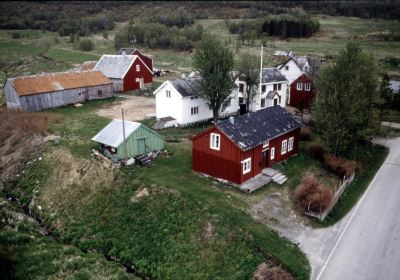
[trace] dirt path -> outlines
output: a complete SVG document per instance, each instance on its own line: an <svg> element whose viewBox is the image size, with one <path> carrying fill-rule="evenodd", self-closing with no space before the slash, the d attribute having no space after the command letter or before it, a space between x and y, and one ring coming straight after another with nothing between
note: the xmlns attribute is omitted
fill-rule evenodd
<svg viewBox="0 0 400 280"><path fill-rule="evenodd" d="M121 108L125 108L125 119L131 121L139 121L149 117L155 117L156 108L155 107L155 99L150 97L130 96L120 95L124 100L119 101L103 107L97 110L95 114L105 117L113 119L121 119Z"/></svg>

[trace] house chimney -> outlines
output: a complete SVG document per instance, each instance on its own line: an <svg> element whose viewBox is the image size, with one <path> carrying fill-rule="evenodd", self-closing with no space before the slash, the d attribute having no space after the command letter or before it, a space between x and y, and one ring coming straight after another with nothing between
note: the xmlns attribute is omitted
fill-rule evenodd
<svg viewBox="0 0 400 280"><path fill-rule="evenodd" d="M231 124L234 124L234 118L232 115L230 118L229 116L229 120Z"/></svg>

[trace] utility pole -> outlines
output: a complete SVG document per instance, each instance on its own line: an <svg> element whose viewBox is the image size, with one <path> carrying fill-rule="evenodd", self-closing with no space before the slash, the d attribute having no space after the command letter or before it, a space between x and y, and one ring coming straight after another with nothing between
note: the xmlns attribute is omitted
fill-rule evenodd
<svg viewBox="0 0 400 280"><path fill-rule="evenodd" d="M121 108L122 115L122 119L123 133L123 141L124 147L125 157L124 159L126 164L127 158L127 151L126 142L125 131L124 116L124 110L125 109Z"/></svg>
<svg viewBox="0 0 400 280"><path fill-rule="evenodd" d="M262 88L261 84L262 82L262 78L263 62L263 45L261 45L261 49L260 62L260 71L259 86L260 98L262 94Z"/></svg>

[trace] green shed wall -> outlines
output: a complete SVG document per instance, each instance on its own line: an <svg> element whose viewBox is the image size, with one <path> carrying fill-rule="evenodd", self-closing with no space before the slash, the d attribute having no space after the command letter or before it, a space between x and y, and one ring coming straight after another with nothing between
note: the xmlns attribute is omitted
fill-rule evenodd
<svg viewBox="0 0 400 280"><path fill-rule="evenodd" d="M130 136L126 138L126 142L127 150L128 157L134 157L140 155L138 148L138 139L145 139L146 153L155 150L160 150L164 148L164 140L159 134L155 132L143 125L139 125L141 126L133 132ZM124 144L117 147L117 153L120 158L124 158L125 154Z"/></svg>

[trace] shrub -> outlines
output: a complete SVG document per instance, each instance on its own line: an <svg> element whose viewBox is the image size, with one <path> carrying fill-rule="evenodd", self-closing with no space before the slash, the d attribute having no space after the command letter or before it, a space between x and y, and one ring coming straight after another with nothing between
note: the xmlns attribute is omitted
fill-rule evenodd
<svg viewBox="0 0 400 280"><path fill-rule="evenodd" d="M90 51L94 49L94 43L91 39L87 38L83 38L85 39L80 40L79 45L79 49L83 51Z"/></svg>
<svg viewBox="0 0 400 280"><path fill-rule="evenodd" d="M332 154L325 154L324 157L324 163L325 167L340 178L343 178L344 176L348 177L353 173L359 170L361 166L360 165L360 164L355 161L349 160L339 157L336 156Z"/></svg>
<svg viewBox="0 0 400 280"><path fill-rule="evenodd" d="M304 178L302 182L294 192L294 196L297 202L299 208L303 211L312 211L318 213L323 212L330 204L332 200L333 196L332 191L320 183L315 177L310 175Z"/></svg>
<svg viewBox="0 0 400 280"><path fill-rule="evenodd" d="M21 38L21 33L17 31L13 31L12 33L11 31L11 35L13 39L17 39Z"/></svg>
<svg viewBox="0 0 400 280"><path fill-rule="evenodd" d="M324 146L317 142L311 142L307 144L306 149L310 156L315 159L322 161L324 160L324 155L326 154L326 150Z"/></svg>
<svg viewBox="0 0 400 280"><path fill-rule="evenodd" d="M301 126L300 137L300 141L310 141L312 138L312 132L310 127L306 126L302 127Z"/></svg>

